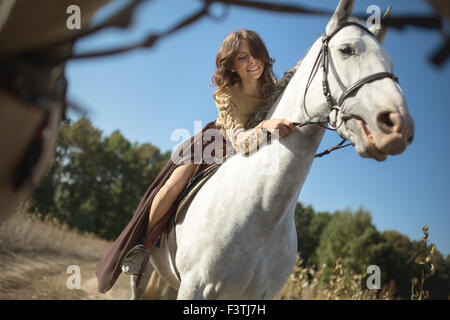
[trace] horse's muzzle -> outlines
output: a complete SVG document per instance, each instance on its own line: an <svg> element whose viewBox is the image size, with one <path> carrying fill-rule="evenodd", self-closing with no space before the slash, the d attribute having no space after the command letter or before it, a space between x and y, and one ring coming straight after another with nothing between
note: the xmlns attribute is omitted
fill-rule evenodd
<svg viewBox="0 0 450 320"><path fill-rule="evenodd" d="M383 111L378 114L376 118L376 124L377 128L372 133L373 140L375 145L378 150L386 154L395 155L402 153L406 149L407 145L411 143L413 138L414 132L413 126L409 122L407 118L399 112L395 112Z"/></svg>

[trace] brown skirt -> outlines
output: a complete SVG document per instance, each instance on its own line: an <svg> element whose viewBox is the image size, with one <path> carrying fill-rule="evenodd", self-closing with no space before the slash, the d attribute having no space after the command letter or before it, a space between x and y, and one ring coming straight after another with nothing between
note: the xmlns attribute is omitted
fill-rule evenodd
<svg viewBox="0 0 450 320"><path fill-rule="evenodd" d="M221 164L224 158L232 155L234 151L230 142L224 138L220 131L216 126L214 121L207 124L201 131L180 145L167 162L156 178L146 191L137 208L131 220L114 242L109 250L96 267L96 273L98 281L98 292L105 293L111 289L121 272L121 266L124 258L131 248L140 243L145 233L149 217L149 211L154 197L176 168L184 164L191 163L195 163L199 164L196 172L191 180L196 176L201 174L208 169L215 165ZM156 226L148 239L146 239L144 247L147 251L147 258L163 233L167 230L168 222L175 213L181 197L179 197ZM143 265L139 274L138 280L139 280L145 267Z"/></svg>

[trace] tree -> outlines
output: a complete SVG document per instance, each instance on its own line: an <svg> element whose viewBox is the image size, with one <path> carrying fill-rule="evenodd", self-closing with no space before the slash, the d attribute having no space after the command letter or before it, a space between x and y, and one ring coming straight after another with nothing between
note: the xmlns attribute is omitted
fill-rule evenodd
<svg viewBox="0 0 450 320"><path fill-rule="evenodd" d="M383 231L382 236L387 245L387 248L383 257L382 269L382 273L385 274L387 279L394 280L397 288L396 296L397 295L405 299L409 299L411 294L411 279L419 274L419 270L415 265L414 261L418 251L414 248L413 244L407 236L401 234L396 231Z"/></svg>
<svg viewBox="0 0 450 320"><path fill-rule="evenodd" d="M360 208L354 214L347 210L340 212L335 212L321 234L322 234L319 245L316 251L317 258L320 265L325 265L324 273L326 280L333 271L337 258L342 258L344 268L358 274L365 274L366 270L369 265L380 265L385 247L382 237L371 223L371 213Z"/></svg>
<svg viewBox="0 0 450 320"><path fill-rule="evenodd" d="M85 117L73 123L69 121L63 124L60 130L54 160L47 174L33 193L30 212L44 219L55 221L83 231L93 233L110 240L116 238L132 216L143 194L156 177L170 156L170 151L161 154L158 148L148 143L141 144L131 143L118 131L113 132L110 136L103 138L101 131L93 127L90 121Z"/></svg>
<svg viewBox="0 0 450 320"><path fill-rule="evenodd" d="M304 207L302 203L297 203L296 205L294 218L298 237L298 250L302 257L305 266L315 264L319 263L315 254L316 249L319 244L322 232L328 223L331 217L329 213L326 212L317 214L311 206Z"/></svg>

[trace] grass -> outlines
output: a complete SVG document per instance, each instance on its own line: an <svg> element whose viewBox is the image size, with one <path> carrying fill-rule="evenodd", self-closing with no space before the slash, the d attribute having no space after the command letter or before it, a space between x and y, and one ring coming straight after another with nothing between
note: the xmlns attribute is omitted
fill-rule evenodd
<svg viewBox="0 0 450 320"><path fill-rule="evenodd" d="M86 259L100 259L110 245L110 242L101 239L89 234L84 234L71 230L64 226L59 226L49 223L41 221L37 218L27 217L21 209L17 214L0 226L0 255L6 255L12 252L34 252L38 251L82 257Z"/></svg>
<svg viewBox="0 0 450 320"><path fill-rule="evenodd" d="M347 273L343 266L341 257L337 259L334 274L330 277L330 281L326 284L322 280L322 270L317 270L311 267L302 267L303 261L298 254L296 265L294 271L281 291L276 298L283 300L371 300L383 297L385 299L392 299L391 291L385 288L378 295L378 290L374 290L364 289L364 285L363 281L365 276L352 273L352 272Z"/></svg>
<svg viewBox="0 0 450 320"><path fill-rule="evenodd" d="M341 257L336 260L334 273L326 284L322 279L322 270L318 270L310 267L303 267L303 260L299 254L294 271L281 291L275 298L285 300L376 300L394 300L399 298L395 296L396 290L395 282L392 280L380 290L372 289L368 289L364 281L366 275L360 274L355 274L351 271L347 272L344 268ZM435 269L432 259L436 251L436 244L430 248L426 245L429 237L429 227L425 225L422 229L424 236L421 241L424 245L423 254L416 257L415 263L419 265L421 269L420 275L411 279L411 300L424 300L429 298L430 292L425 289L425 282L435 274Z"/></svg>
<svg viewBox="0 0 450 320"><path fill-rule="evenodd" d="M44 299L48 300L71 299L129 299L129 289L128 278L120 276L115 288L106 296L101 294L96 291L97 284L95 274L96 265L110 247L111 243L92 235L78 232L63 226L59 226L30 217L20 211L0 226L0 299ZM66 284L69 276L66 269L71 265L76 265L80 267L81 273L81 290L69 290Z"/></svg>

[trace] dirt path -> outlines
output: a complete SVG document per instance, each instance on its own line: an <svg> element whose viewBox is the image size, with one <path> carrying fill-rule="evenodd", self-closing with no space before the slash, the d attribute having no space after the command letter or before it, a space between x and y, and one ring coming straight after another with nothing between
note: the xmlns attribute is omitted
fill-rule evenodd
<svg viewBox="0 0 450 320"><path fill-rule="evenodd" d="M21 252L0 253L0 299L43 299L56 300L75 299L90 300L101 299L116 300L129 299L130 294L129 285L129 277L121 275L113 288L106 294L102 294L97 291L97 280L95 276L95 267L98 262L96 259L85 259L75 256L63 256L48 252ZM74 273L67 273L69 266L78 266L74 268L79 270L81 289L69 289L67 283L69 279L69 284L73 282L69 278L73 279Z"/></svg>

